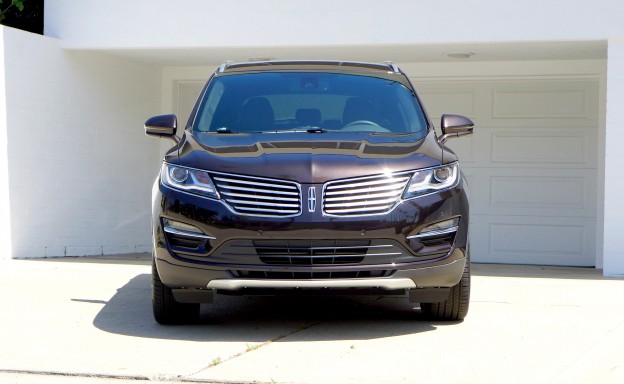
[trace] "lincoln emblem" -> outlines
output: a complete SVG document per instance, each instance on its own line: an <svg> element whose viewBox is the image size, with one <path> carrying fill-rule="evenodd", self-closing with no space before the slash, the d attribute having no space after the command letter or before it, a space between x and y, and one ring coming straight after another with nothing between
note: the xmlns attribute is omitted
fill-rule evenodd
<svg viewBox="0 0 624 384"><path fill-rule="evenodd" d="M309 187L308 192L308 211L310 212L314 212L316 207L316 191L315 187Z"/></svg>

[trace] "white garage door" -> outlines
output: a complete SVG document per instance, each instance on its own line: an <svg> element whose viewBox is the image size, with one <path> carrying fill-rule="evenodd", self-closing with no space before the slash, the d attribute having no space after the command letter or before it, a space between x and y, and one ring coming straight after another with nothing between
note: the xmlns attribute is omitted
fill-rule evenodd
<svg viewBox="0 0 624 384"><path fill-rule="evenodd" d="M473 260L481 262L587 266L595 265L596 243L597 166L599 114L598 109L598 81L594 79L537 79L469 81L427 81L412 79L430 115L438 128L441 113L458 113L471 117L476 124L474 136L449 141L448 145L457 152L470 186L471 220L471 247Z"/></svg>

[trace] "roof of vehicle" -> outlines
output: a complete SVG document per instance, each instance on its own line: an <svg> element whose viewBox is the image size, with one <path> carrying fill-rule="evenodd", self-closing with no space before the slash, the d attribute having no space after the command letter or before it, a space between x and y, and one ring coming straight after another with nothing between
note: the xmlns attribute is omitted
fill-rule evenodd
<svg viewBox="0 0 624 384"><path fill-rule="evenodd" d="M239 73L250 73L279 71L290 72L326 72L373 76L401 82L409 88L412 88L407 78L393 62L375 63L344 61L323 61L307 60L295 61L270 61L248 62L237 63L227 62L221 65L217 70L216 75L225 75Z"/></svg>

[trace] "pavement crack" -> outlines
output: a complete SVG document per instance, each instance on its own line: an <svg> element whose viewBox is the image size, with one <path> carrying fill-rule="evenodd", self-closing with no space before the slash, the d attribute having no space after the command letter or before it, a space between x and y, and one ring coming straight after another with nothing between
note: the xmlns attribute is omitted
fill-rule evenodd
<svg viewBox="0 0 624 384"><path fill-rule="evenodd" d="M89 378L113 380L122 380L151 381L151 378L145 376L135 375L121 375L109 374L87 373L68 372L29 370L7 369L0 369L0 373L9 374L19 374L30 375L51 376L70 377L83 378Z"/></svg>
<svg viewBox="0 0 624 384"><path fill-rule="evenodd" d="M214 367L242 356L251 352L255 351L268 345L303 331L321 323L321 321L316 321L314 322L310 322L296 328L290 332L287 333L268 340L262 343L251 346L247 346L245 350L227 357L223 359L219 358L214 359L210 364L202 368L195 372L188 375L178 377L182 380L188 380L188 378L195 375Z"/></svg>

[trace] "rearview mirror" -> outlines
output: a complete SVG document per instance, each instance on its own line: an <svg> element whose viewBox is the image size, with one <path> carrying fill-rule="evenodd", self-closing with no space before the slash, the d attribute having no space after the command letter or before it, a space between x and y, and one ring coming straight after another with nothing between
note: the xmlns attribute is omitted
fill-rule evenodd
<svg viewBox="0 0 624 384"><path fill-rule="evenodd" d="M465 135L472 134L473 132L474 123L468 118L464 116L451 114L443 114L441 118L441 124L442 136L438 139L440 143L444 143L447 139Z"/></svg>
<svg viewBox="0 0 624 384"><path fill-rule="evenodd" d="M175 136L177 129L177 119L176 115L172 114L167 114L165 115L160 115L154 116L150 118L146 121L144 126L146 134L152 136L168 138L172 138Z"/></svg>

